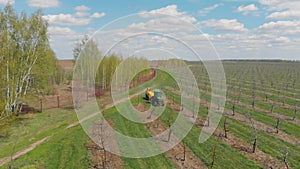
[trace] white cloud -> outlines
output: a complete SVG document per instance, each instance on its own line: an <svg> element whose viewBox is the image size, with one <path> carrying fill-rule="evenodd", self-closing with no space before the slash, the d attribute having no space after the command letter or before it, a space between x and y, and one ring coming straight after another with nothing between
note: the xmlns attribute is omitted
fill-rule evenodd
<svg viewBox="0 0 300 169"><path fill-rule="evenodd" d="M170 5L165 7L149 11L144 11L140 13L135 17L141 17L147 20L148 21L140 22L133 22L127 26L132 31L141 31L164 32L168 31L169 33L180 32L186 31L187 32L191 31L191 24L195 22L196 22L196 18L193 17L189 15L185 12L179 12L176 5ZM136 20L138 18L136 18L132 20Z"/></svg>
<svg viewBox="0 0 300 169"><path fill-rule="evenodd" d="M266 33L270 34L285 35L295 35L300 34L300 21L277 21L275 22L269 22L262 25L257 28L256 31L258 31L258 33Z"/></svg>
<svg viewBox="0 0 300 169"><path fill-rule="evenodd" d="M258 7L254 4L249 4L251 5L243 6L239 6L237 10L239 12L254 11L258 10Z"/></svg>
<svg viewBox="0 0 300 169"><path fill-rule="evenodd" d="M281 36L279 37L274 39L273 42L274 43L288 43L292 41L290 39L286 37Z"/></svg>
<svg viewBox="0 0 300 169"><path fill-rule="evenodd" d="M44 19L48 21L50 25L78 25L78 26L82 25L86 25L90 23L91 19L89 18L81 18L75 17L70 14L60 14L56 15L47 15L43 16Z"/></svg>
<svg viewBox="0 0 300 169"><path fill-rule="evenodd" d="M230 33L226 34L208 35L209 38L217 49L218 53L220 53L222 58L233 58L237 59L239 58L243 59L247 58L249 59L251 58L256 59L281 58L286 56L288 58L299 58L296 54L300 52L297 44L295 44L295 40L290 39L289 37L273 34L267 34L261 33L256 35L255 32L250 32L246 34L234 34Z"/></svg>
<svg viewBox="0 0 300 169"><path fill-rule="evenodd" d="M60 3L59 4L59 0L46 0L48 1L44 0L28 0L28 5L31 7L46 8L48 8L59 7Z"/></svg>
<svg viewBox="0 0 300 169"><path fill-rule="evenodd" d="M59 36L64 37L70 39L75 39L73 38L77 39L79 37L77 36L81 34L67 27L60 27L54 26L50 26L48 29L48 31L49 35L53 37L55 36Z"/></svg>
<svg viewBox="0 0 300 169"><path fill-rule="evenodd" d="M98 12L95 13L89 17L94 18L100 18L105 16L106 14L104 12L100 13L96 13Z"/></svg>
<svg viewBox="0 0 300 169"><path fill-rule="evenodd" d="M68 59L72 58L72 50L74 47L75 42L82 39L83 38L83 34L82 34L71 29L72 28L64 27L50 26L48 29L48 33L50 37L50 44L52 49L54 49L54 51L56 54L58 58L63 59L63 58Z"/></svg>
<svg viewBox="0 0 300 169"><path fill-rule="evenodd" d="M199 22L199 23L200 28L205 28L212 29L216 31L227 32L247 32L248 30L249 29L245 28L244 24L241 23L236 20L238 19L230 19L232 20L226 19L222 19L218 20L213 19L209 20Z"/></svg>
<svg viewBox="0 0 300 169"><path fill-rule="evenodd" d="M75 13L75 16L80 17L84 17L90 15L90 13L88 12L83 11L79 11Z"/></svg>
<svg viewBox="0 0 300 169"><path fill-rule="evenodd" d="M90 11L90 8L86 6L82 5L80 6L76 6L75 9L77 11Z"/></svg>
<svg viewBox="0 0 300 169"><path fill-rule="evenodd" d="M185 12L179 12L177 9L177 5L171 5L161 8L145 12L142 12L141 16L144 17L149 17L147 16L153 17L157 16L164 17L160 15L168 15L172 16L177 17L187 22L192 23L196 21L197 20L193 17L189 15Z"/></svg>
<svg viewBox="0 0 300 169"><path fill-rule="evenodd" d="M254 4L250 4L246 6L240 6L237 8L237 12L240 12L244 15L246 15L250 13L251 12L259 10L258 9L258 7Z"/></svg>
<svg viewBox="0 0 300 169"><path fill-rule="evenodd" d="M279 11L289 9L300 9L300 1L296 0L259 0L259 3L263 5L265 5L269 8L266 9L272 11L276 10Z"/></svg>
<svg viewBox="0 0 300 169"><path fill-rule="evenodd" d="M177 11L177 5L170 5L162 8L149 11L149 13L154 14L164 14L174 16L179 16L183 14Z"/></svg>
<svg viewBox="0 0 300 169"><path fill-rule="evenodd" d="M202 10L198 11L198 13L200 16L204 16L213 10L223 5L222 3L218 3L220 4L216 4L212 6L205 8Z"/></svg>
<svg viewBox="0 0 300 169"><path fill-rule="evenodd" d="M90 12L88 11L92 10L88 7L83 5L79 6L77 6L74 8L76 12L75 15L78 17L84 17L90 15Z"/></svg>
<svg viewBox="0 0 300 169"><path fill-rule="evenodd" d="M299 21L300 15L300 1L296 0L259 0L259 2L263 5L267 6L266 10L271 11L271 13L266 17L269 19L298 19Z"/></svg>
<svg viewBox="0 0 300 169"><path fill-rule="evenodd" d="M7 3L12 4L16 3L15 2L15 0L0 0L0 4L6 5Z"/></svg>
<svg viewBox="0 0 300 169"><path fill-rule="evenodd" d="M300 11L292 10L288 10L286 11L277 12L271 13L271 14L267 16L267 18L272 19L289 19L293 18L298 19L300 18Z"/></svg>

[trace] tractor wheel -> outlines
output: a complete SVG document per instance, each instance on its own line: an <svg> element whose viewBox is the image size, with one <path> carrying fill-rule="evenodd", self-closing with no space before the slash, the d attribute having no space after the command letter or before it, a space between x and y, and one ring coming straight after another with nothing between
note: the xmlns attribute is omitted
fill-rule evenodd
<svg viewBox="0 0 300 169"><path fill-rule="evenodd" d="M155 106L155 100L153 99L151 99L151 105L154 106Z"/></svg>

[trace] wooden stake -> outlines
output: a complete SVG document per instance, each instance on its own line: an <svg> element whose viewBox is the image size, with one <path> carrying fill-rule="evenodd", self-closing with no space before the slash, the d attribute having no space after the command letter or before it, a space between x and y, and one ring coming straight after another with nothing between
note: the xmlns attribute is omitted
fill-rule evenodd
<svg viewBox="0 0 300 169"><path fill-rule="evenodd" d="M232 109L232 113L234 114L232 114L234 117L235 113L235 103L234 103Z"/></svg>
<svg viewBox="0 0 300 169"><path fill-rule="evenodd" d="M252 153L255 153L257 145L257 135L255 134L253 145L253 148Z"/></svg>
<svg viewBox="0 0 300 169"><path fill-rule="evenodd" d="M193 98L193 119L195 116L195 102Z"/></svg>
<svg viewBox="0 0 300 169"><path fill-rule="evenodd" d="M181 161L185 161L186 159L186 147L184 143L183 145L183 159L182 157Z"/></svg>
<svg viewBox="0 0 300 169"><path fill-rule="evenodd" d="M227 117L225 115L224 124L223 128L224 126L224 132L225 136L224 134L225 138L227 138L227 132L228 132L227 128L226 124L227 126Z"/></svg>
<svg viewBox="0 0 300 169"><path fill-rule="evenodd" d="M170 127L172 126L169 124L169 130L170 128L168 136L168 141L167 142L171 141L170 140L171 134L172 131Z"/></svg>
<svg viewBox="0 0 300 169"><path fill-rule="evenodd" d="M210 117L208 117L207 120L207 127L211 126L210 125Z"/></svg>
<svg viewBox="0 0 300 169"><path fill-rule="evenodd" d="M57 96L57 107L60 108L60 96Z"/></svg>
<svg viewBox="0 0 300 169"><path fill-rule="evenodd" d="M43 110L43 102L41 97L40 102L40 112L44 111Z"/></svg>

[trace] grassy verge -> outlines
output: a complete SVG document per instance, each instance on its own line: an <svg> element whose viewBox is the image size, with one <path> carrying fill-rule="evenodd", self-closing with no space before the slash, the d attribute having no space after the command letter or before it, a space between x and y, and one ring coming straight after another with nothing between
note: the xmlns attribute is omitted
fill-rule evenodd
<svg viewBox="0 0 300 169"><path fill-rule="evenodd" d="M28 114L19 117L12 123L7 124L5 131L7 133L6 137L0 139L0 158L10 156L12 152L18 151L28 147L31 144L41 139L51 135L64 128L70 123L76 120L76 116L74 112L66 109L53 109L51 110L47 110L42 113Z"/></svg>

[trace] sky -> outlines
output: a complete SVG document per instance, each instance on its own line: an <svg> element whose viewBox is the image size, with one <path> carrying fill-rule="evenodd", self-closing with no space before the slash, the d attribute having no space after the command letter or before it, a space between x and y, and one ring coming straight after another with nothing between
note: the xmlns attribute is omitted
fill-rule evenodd
<svg viewBox="0 0 300 169"><path fill-rule="evenodd" d="M185 42L190 46L200 52L204 57L209 55L211 49L214 49L220 59L269 59L300 60L300 0L216 0L212 1L204 0L184 0L180 1L176 0L112 0L108 1L100 0L15 0L0 0L0 8L4 7L6 3L11 3L18 13L24 11L30 14L41 7L44 14L44 19L48 21L49 25L48 32L51 46L55 53L58 59L72 59L73 55L72 50L76 42L82 39L84 34L93 35L97 30L105 28L105 31L98 31L98 45L103 53L108 47L104 43L111 44L127 35L131 35L144 31L157 32L157 34L148 34L135 39L135 43L139 48L131 48L133 42L129 40L122 43L115 52L124 55L143 54L142 49L149 47L146 53L152 52L152 55L164 55L167 53L175 53L183 58L188 57L188 52L184 52L182 45L174 42L174 39L179 39ZM119 18L130 15L123 23ZM214 46L206 51L203 46L207 47L209 45ZM152 51L149 49L160 48L160 50ZM177 18L173 23L173 16ZM166 49L160 47L166 45ZM165 18L164 14L170 16ZM131 14L136 14L133 18ZM171 37L175 37L172 42ZM202 39L206 37L206 42ZM195 33L196 28L199 32ZM119 33L123 36L118 37ZM126 50L125 54L121 52ZM152 18L148 18L149 14Z"/></svg>

